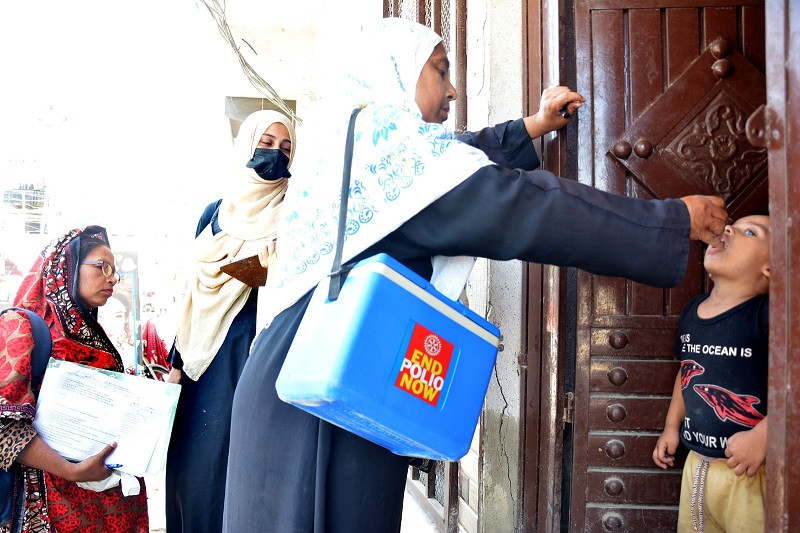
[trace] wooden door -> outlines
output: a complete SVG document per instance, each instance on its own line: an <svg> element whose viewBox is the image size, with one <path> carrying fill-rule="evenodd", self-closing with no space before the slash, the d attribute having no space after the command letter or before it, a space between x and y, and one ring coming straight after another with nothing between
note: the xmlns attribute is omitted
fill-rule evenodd
<svg viewBox="0 0 800 533"><path fill-rule="evenodd" d="M725 198L733 218L767 206L767 154L765 148L755 148L746 140L745 121L765 100L764 7L761 1L575 0L576 88L589 99L578 119L578 180L604 190L641 198L679 197L692 194L716 194ZM569 521L571 531L675 531L682 461L678 468L663 472L652 463L651 454L663 426L678 365L671 351L679 313L691 297L707 289L702 264L702 247L694 243L685 279L679 287L667 291L613 278L578 273L577 302L574 426Z"/></svg>

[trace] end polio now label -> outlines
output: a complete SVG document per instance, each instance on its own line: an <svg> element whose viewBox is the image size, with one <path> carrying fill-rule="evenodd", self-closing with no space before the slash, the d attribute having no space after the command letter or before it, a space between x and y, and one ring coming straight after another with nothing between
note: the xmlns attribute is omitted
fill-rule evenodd
<svg viewBox="0 0 800 533"><path fill-rule="evenodd" d="M395 386L436 407L446 377L454 347L451 343L416 323L396 380Z"/></svg>

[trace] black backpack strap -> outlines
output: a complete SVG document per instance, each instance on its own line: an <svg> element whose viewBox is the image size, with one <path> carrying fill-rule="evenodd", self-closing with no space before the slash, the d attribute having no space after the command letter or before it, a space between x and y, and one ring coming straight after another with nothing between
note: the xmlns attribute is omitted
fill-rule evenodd
<svg viewBox="0 0 800 533"><path fill-rule="evenodd" d="M16 307L10 307L0 311L1 314L9 310L13 310L27 315L30 323L34 345L31 357L31 383L34 393L38 392L51 354L52 345L52 341L49 329L43 318L34 312L27 309Z"/></svg>
<svg viewBox="0 0 800 533"><path fill-rule="evenodd" d="M352 111L347 132L343 168L343 173L341 190L337 239L336 248L333 265L330 274L330 281L328 299L333 302L338 298L340 290L346 276L350 269L341 269L341 263L344 241L351 170L353 154L354 130L356 118L363 108L357 108Z"/></svg>

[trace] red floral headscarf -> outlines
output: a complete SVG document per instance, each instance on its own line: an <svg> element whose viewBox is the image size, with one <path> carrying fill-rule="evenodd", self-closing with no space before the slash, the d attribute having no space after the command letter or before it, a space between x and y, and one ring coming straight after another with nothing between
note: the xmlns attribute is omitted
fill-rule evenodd
<svg viewBox="0 0 800 533"><path fill-rule="evenodd" d="M23 281L18 291L14 302L16 306L31 310L43 317L50 327L57 320L60 324L66 337L86 346L106 352L114 359L115 363L111 369L122 372L124 368L120 355L97 321L97 310L85 308L78 295L78 280L80 247L82 238L93 237L100 240L108 245L108 239L105 229L99 226L89 226L82 230L76 229L55 240L45 248ZM76 361L91 365L91 361Z"/></svg>

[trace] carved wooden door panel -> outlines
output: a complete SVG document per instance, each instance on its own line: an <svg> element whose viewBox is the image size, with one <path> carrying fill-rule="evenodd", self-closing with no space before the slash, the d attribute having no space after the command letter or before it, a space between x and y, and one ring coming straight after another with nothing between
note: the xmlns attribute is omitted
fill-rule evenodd
<svg viewBox="0 0 800 533"><path fill-rule="evenodd" d="M746 140L745 121L765 100L763 2L689 1L575 0L577 89L589 99L578 118L578 180L610 192L643 198L679 197L692 194L718 194L726 199L732 216L767 207L766 150L752 147ZM681 286L670 290L655 289L621 279L578 274L577 309L574 444L571 480L570 525L571 531L675 531L682 465L664 472L655 467L650 456L663 426L678 365L671 351L679 314L690 298L706 289L701 245L694 243L686 276Z"/></svg>

